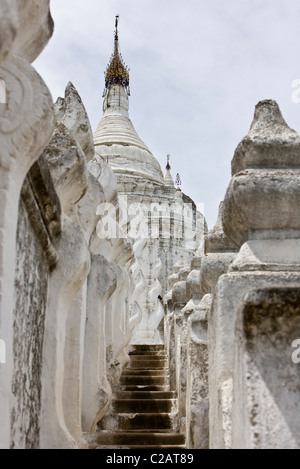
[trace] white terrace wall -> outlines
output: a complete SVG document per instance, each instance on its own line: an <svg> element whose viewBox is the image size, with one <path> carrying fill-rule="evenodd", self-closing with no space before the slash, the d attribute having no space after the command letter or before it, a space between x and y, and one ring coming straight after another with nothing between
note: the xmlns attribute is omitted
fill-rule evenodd
<svg viewBox="0 0 300 469"><path fill-rule="evenodd" d="M181 422L181 430L186 426L187 443L190 448L206 448L220 449L239 448L299 448L299 398L300 372L298 360L293 359L300 335L299 324L300 261L299 254L299 216L300 136L286 125L276 102L267 100L258 103L250 131L238 146L232 162L232 179L220 209L218 223L205 238L203 251L200 247L195 256L197 268L192 271L184 282L180 281L180 267L176 266L169 280L172 290L165 297L166 320L165 325L166 342L169 355L172 388L178 392L182 408L186 407L185 422ZM184 308L179 308L185 296L191 299ZM188 313L187 326L184 319ZM184 342L187 347L179 347Z"/></svg>
<svg viewBox="0 0 300 469"><path fill-rule="evenodd" d="M13 400L13 382L16 382L16 375L19 362L15 356L13 343L17 341L13 330L15 305L19 308L18 301L14 300L14 289L17 247L17 227L20 212L19 234L22 226L26 227L27 220L23 203L20 199L21 189L28 171L38 158L49 140L54 129L54 113L52 100L46 85L30 64L42 51L52 34L53 24L49 11L49 0L23 2L8 0L3 0L0 5L1 40L0 45L0 78L5 82L7 103L0 105L0 138L1 142L0 185L0 281L1 288L0 303L0 338L6 346L6 363L0 363L0 415L1 427L0 448L8 448L12 443L12 434L18 433L17 426L13 416L13 410L19 407ZM45 268L37 266L35 272L41 274L41 281L45 281ZM40 377L32 385L31 390L35 396ZM19 395L19 399L24 400L24 392L15 390L14 399ZM16 349L16 354L30 350L21 346ZM36 346L40 351L41 345L40 338L36 338ZM37 443L34 436L28 435L29 442ZM28 24L23 18L32 17L32 23ZM45 304L45 293L40 305L42 310ZM31 231L27 239L35 237ZM17 274L17 279L22 282L21 275ZM29 256L34 255L34 245ZM40 376L40 369L36 369L37 375ZM27 301L24 297L25 310ZM36 414L31 409L29 414ZM34 427L39 427L35 420ZM32 284L32 292L36 288ZM40 405L39 398L36 406ZM26 332L30 328L25 326Z"/></svg>
<svg viewBox="0 0 300 469"><path fill-rule="evenodd" d="M232 178L224 200L223 223L225 234L241 248L227 275L220 278L217 286L212 317L219 316L219 328L227 333L216 333L215 353L222 353L226 350L226 360L221 361L216 373L214 396L226 378L232 380L232 448L300 448L298 413L299 409L300 369L292 360L292 343L299 335L299 307L298 303L300 282L300 206L299 202L300 162L300 136L288 127L283 118L276 102L269 100L258 103L250 130L238 146L232 162ZM222 443L222 430L216 428L215 446ZM223 410L219 407L219 419ZM214 420L214 424L218 425L219 420Z"/></svg>
<svg viewBox="0 0 300 469"><path fill-rule="evenodd" d="M53 24L49 11L49 2L45 0L21 2L4 0L0 6L1 37L0 60L0 78L6 83L7 103L0 106L0 139L1 143L0 266L1 285L0 306L0 338L6 354L1 353L0 374L0 448L87 448L83 432L94 432L112 397L111 386L115 383L128 359L127 352L133 329L140 319L138 297L134 292L133 271L135 278L140 278L132 246L121 239L107 240L97 237L97 226L101 218L97 207L105 202L117 204L117 187L115 178L105 161L95 161L93 138L89 120L79 95L70 82L66 89L66 95L54 105L47 87L30 64L43 49L51 35ZM29 16L32 20L29 27L25 20Z"/></svg>

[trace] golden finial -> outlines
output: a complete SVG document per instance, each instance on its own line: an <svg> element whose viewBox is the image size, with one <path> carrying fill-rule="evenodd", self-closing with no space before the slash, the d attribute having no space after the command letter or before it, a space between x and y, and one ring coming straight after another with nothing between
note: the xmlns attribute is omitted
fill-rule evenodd
<svg viewBox="0 0 300 469"><path fill-rule="evenodd" d="M125 64L119 51L118 35L118 31L119 15L116 15L115 20L115 33L114 52L107 67L105 75L105 90L103 95L104 97L112 84L118 84L122 85L125 89L128 95L130 95L129 80L129 69Z"/></svg>

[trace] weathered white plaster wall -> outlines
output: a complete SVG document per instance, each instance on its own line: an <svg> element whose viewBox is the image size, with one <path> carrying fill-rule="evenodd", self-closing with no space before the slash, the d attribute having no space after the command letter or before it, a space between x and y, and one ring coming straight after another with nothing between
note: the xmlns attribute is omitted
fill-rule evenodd
<svg viewBox="0 0 300 469"><path fill-rule="evenodd" d="M0 304L0 339L5 342L6 350L6 363L0 363L0 411L1 429L0 448L8 448L11 443L11 430L12 380L14 364L13 341L14 276L16 262L16 240L18 217L19 199L22 185L26 175L31 166L37 159L51 136L54 126L54 116L51 96L46 85L30 64L43 49L51 36L53 29L53 24L50 17L48 0L42 0L36 9L36 1L20 2L5 0L0 5L1 36L0 49L0 77L6 83L7 104L1 106L0 117L1 158L0 169L0 233L0 283L1 287ZM32 16L34 27L30 28L24 18ZM37 34L36 23L43 34Z"/></svg>

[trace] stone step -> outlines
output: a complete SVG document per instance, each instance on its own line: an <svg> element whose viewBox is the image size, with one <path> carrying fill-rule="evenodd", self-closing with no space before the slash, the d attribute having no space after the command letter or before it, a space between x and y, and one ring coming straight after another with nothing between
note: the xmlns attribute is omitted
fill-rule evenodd
<svg viewBox="0 0 300 469"><path fill-rule="evenodd" d="M138 356L161 357L166 357L165 351L150 351L152 352L141 351L137 350L139 351L135 351L129 352L129 356L131 357Z"/></svg>
<svg viewBox="0 0 300 469"><path fill-rule="evenodd" d="M93 450L110 449L151 449L151 450L159 448L160 449L168 449L172 450L179 449L186 449L186 445L161 445L157 446L157 445L153 446L145 445L142 446L138 445L119 445L109 446L103 445L97 446L99 445L90 444L88 448Z"/></svg>
<svg viewBox="0 0 300 469"><path fill-rule="evenodd" d="M130 354L131 352L140 351L144 352L161 351L165 351L165 347L164 344L157 344L145 345L137 344L135 345L131 345L130 348Z"/></svg>
<svg viewBox="0 0 300 469"><path fill-rule="evenodd" d="M130 431L130 433L142 433L140 432L147 433L174 433L174 431L175 430L166 428L164 429L145 428L141 429L134 429L126 430L126 431ZM112 430L114 431L123 433L124 431L125 430ZM98 432L100 430L99 428Z"/></svg>
<svg viewBox="0 0 300 469"><path fill-rule="evenodd" d="M122 372L122 376L132 375L149 376L154 376L167 374L167 368L153 369L155 370L149 369L141 369L133 368L129 367L131 368L127 368Z"/></svg>
<svg viewBox="0 0 300 469"><path fill-rule="evenodd" d="M162 413L146 413L130 414L124 413L126 414L117 414L118 429L121 430L147 430L155 428L158 428L162 430L170 430L175 431L177 430L176 425L177 423L176 414Z"/></svg>
<svg viewBox="0 0 300 469"><path fill-rule="evenodd" d="M157 413L166 413L171 412L176 410L176 400L166 399L130 399L118 399L113 402L113 408L114 412L119 413Z"/></svg>
<svg viewBox="0 0 300 469"><path fill-rule="evenodd" d="M117 391L115 395L116 399L175 399L177 394L173 391Z"/></svg>
<svg viewBox="0 0 300 469"><path fill-rule="evenodd" d="M124 386L118 385L118 387L116 387L116 391L131 391L129 392L136 391L148 391L146 392L152 391L150 392L156 391L165 392L170 390L170 388L169 384L164 384L166 385L128 385Z"/></svg>
<svg viewBox="0 0 300 469"><path fill-rule="evenodd" d="M156 362L165 362L166 360L166 359L165 355L150 355L148 354L144 355L139 354L135 355L131 355L130 358L131 362L138 362L136 361L145 362L151 361Z"/></svg>
<svg viewBox="0 0 300 469"><path fill-rule="evenodd" d="M143 367L141 363L140 366L141 367L134 366L133 368L131 365L129 366L125 369L122 371L124 372L128 370L131 370L135 372L144 371L149 371L153 370L157 371L161 371L161 375L162 374L169 371L168 367L164 366L156 366L153 368L146 366Z"/></svg>
<svg viewBox="0 0 300 469"><path fill-rule="evenodd" d="M153 445L157 446L166 445L184 445L185 441L185 437L184 434L176 433L155 433L149 432L145 433L117 432L110 432L102 431L97 434L95 438L96 441L94 443L102 445L121 445L148 446Z"/></svg>
<svg viewBox="0 0 300 469"><path fill-rule="evenodd" d="M141 363L139 364L133 364L131 363L130 367L127 369L137 370L161 370L163 374L164 373L166 368L164 365L165 364L160 364L157 366L151 362L152 363L142 365Z"/></svg>
<svg viewBox="0 0 300 469"><path fill-rule="evenodd" d="M166 361L164 360L155 361L153 360L142 361L138 360L139 361L131 361L130 366L130 368L148 369L165 368L166 364Z"/></svg>
<svg viewBox="0 0 300 469"><path fill-rule="evenodd" d="M123 385L162 385L166 384L166 375L151 376L129 375L122 375L120 379L120 384Z"/></svg>

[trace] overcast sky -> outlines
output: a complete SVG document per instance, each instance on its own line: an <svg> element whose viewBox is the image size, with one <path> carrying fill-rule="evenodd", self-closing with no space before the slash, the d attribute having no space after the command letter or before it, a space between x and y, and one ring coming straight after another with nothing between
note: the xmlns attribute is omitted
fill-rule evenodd
<svg viewBox="0 0 300 469"><path fill-rule="evenodd" d="M255 106L258 101L271 98L277 101L289 126L300 132L300 103L293 102L292 95L298 89L291 86L294 80L300 79L300 0L51 0L51 10L55 25L54 36L34 65L49 86L54 99L63 95L68 81L72 81L81 96L89 114L94 131L102 115L102 94L104 87L104 73L113 49L115 15L120 14L119 31L120 48L124 60L130 69L130 117L139 135L165 169L166 155L170 153L173 178L180 172L183 191L199 203L205 203L205 215L210 229L216 221L219 202L223 199L230 180L231 161L236 146L249 129L253 116Z"/></svg>

